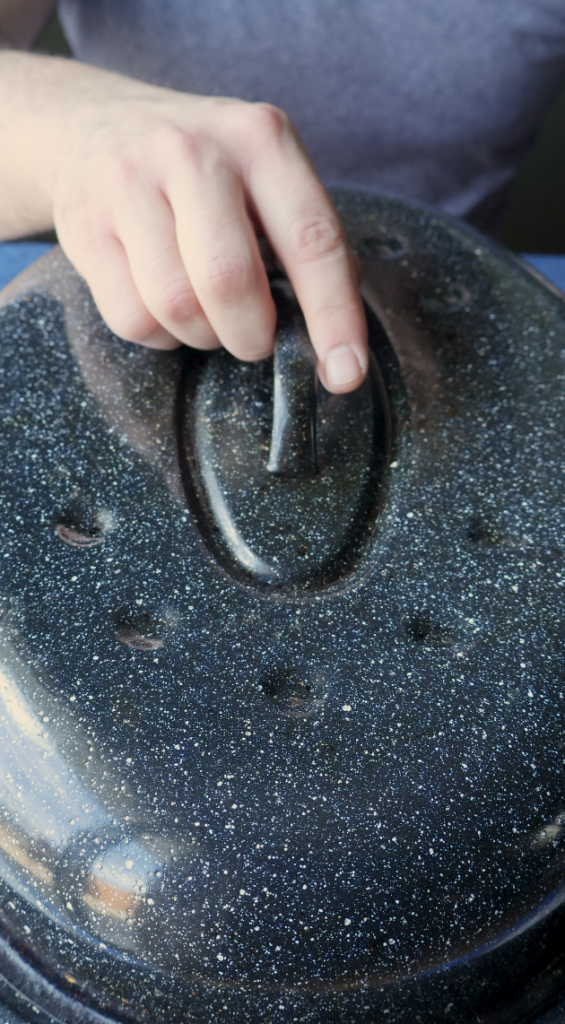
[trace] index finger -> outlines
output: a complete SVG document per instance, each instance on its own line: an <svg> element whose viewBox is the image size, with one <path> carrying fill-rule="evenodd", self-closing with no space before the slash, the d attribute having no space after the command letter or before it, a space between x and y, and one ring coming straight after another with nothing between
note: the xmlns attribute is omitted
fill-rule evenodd
<svg viewBox="0 0 565 1024"><path fill-rule="evenodd" d="M288 274L305 317L311 340L318 357L318 370L324 387L335 393L351 391L360 385L366 374L368 363L366 322L358 286L356 270L340 221L297 136L291 131L279 133L275 143L268 147L263 147L249 168L248 181L251 196L269 241Z"/></svg>

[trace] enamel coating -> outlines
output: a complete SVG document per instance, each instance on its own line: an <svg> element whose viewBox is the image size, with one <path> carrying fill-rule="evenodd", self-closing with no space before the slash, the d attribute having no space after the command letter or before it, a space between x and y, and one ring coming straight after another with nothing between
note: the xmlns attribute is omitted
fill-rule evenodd
<svg viewBox="0 0 565 1024"><path fill-rule="evenodd" d="M13 1020L225 1024L516 1023L542 1012L565 987L564 421L565 308L559 296L478 235L424 208L391 197L339 191L335 201L364 268L363 294L372 319L373 357L383 400L376 448L374 419L348 456L373 483L347 511L350 489L329 490L319 516L278 519L280 503L237 494L237 472L245 488L246 429L223 435L205 423L207 407L240 424L238 403L258 402L259 448L268 462L272 366L248 372L225 356L150 352L116 339L101 323L86 288L57 250L5 291L0 312L0 491L3 522L0 570L0 994ZM221 533L203 454L209 441L228 512L254 558L283 567L279 579L247 565ZM325 452L340 452L340 416L349 423L345 399L328 418ZM299 483L314 489L326 479L320 473ZM222 446L227 435L235 449L231 463ZM212 379L207 398L193 383Z"/></svg>

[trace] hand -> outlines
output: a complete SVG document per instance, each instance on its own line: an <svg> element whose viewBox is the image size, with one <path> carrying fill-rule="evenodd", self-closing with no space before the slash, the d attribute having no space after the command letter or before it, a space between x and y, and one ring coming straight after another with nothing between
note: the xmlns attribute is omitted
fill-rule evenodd
<svg viewBox="0 0 565 1024"><path fill-rule="evenodd" d="M354 263L336 214L287 116L272 106L177 93L85 67L85 81L68 116L63 147L52 185L53 218L63 250L89 285L101 315L116 334L128 340L163 349L183 343L203 350L223 345L240 359L259 360L272 352L275 312L257 237L264 233L291 281L303 311L318 358L319 375L326 389L335 392L351 391L361 383L367 368L366 328Z"/></svg>

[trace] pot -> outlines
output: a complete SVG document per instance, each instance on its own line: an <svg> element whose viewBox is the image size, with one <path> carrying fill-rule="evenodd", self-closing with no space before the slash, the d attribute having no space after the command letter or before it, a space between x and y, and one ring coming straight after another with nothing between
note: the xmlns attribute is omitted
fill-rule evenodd
<svg viewBox="0 0 565 1024"><path fill-rule="evenodd" d="M563 467L565 311L561 295L483 237L436 211L392 196L337 189L333 197L361 264L372 360L367 382L353 395L333 396L316 383L311 348L289 284L274 270L272 286L279 312L275 359L241 364L224 351L158 353L119 340L102 323L85 285L57 248L3 292L0 311L0 487L4 523L0 581L0 994L11 1020L77 1022L390 1022L515 1024L532 1019L556 1002L565 986L564 489Z"/></svg>

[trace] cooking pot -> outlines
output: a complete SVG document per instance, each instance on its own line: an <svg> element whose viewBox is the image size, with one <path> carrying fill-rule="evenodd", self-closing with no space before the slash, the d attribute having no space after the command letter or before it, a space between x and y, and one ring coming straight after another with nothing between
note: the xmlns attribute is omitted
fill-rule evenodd
<svg viewBox="0 0 565 1024"><path fill-rule="evenodd" d="M518 1024L551 1010L565 988L565 517L563 472L565 308L557 292L483 237L436 211L389 196L337 189L333 197L361 266L372 361L366 383L352 395L332 396L316 383L312 351L291 288L275 266L270 277L279 315L275 357L255 365L238 362L225 352L152 352L115 338L101 321L83 282L56 248L3 292L0 311L0 486L3 529L0 575L0 993L6 1021L113 1022L349 1022Z"/></svg>

